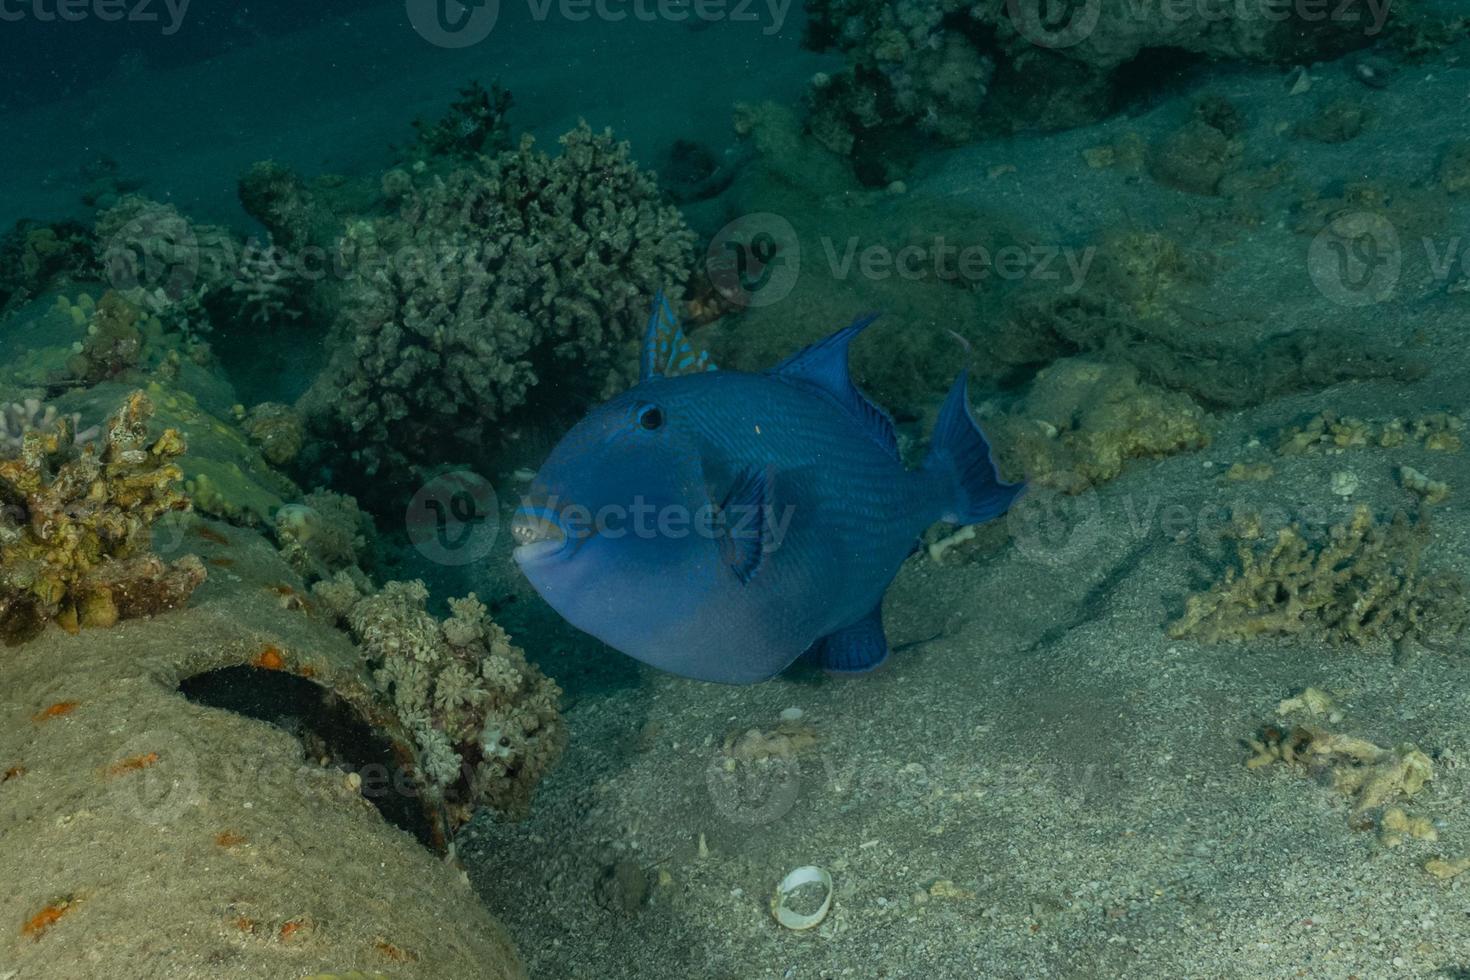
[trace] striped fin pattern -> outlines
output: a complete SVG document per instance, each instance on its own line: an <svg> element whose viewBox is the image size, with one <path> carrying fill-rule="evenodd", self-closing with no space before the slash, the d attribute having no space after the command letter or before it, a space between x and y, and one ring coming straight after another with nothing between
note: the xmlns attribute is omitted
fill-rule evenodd
<svg viewBox="0 0 1470 980"><path fill-rule="evenodd" d="M654 299L645 335L641 359L640 382L656 376L671 377L717 370L716 366L711 362L707 350L695 350L682 330L661 290Z"/></svg>

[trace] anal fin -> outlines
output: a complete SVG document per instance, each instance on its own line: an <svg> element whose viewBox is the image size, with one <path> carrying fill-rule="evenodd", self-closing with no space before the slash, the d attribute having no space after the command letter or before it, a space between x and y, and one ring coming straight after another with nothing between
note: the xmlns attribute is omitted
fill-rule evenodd
<svg viewBox="0 0 1470 980"><path fill-rule="evenodd" d="M827 671L837 673L861 673L871 671L884 662L889 651L882 623L881 601L871 612L859 620L820 639L817 652L821 667Z"/></svg>

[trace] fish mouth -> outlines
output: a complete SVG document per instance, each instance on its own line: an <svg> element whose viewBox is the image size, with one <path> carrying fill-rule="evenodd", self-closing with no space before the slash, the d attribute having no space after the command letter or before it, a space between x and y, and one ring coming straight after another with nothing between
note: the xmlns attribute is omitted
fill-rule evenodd
<svg viewBox="0 0 1470 980"><path fill-rule="evenodd" d="M521 565L549 558L560 553L567 548L570 538L556 511L544 505L524 504L517 509L511 524L511 535L516 544L512 557Z"/></svg>

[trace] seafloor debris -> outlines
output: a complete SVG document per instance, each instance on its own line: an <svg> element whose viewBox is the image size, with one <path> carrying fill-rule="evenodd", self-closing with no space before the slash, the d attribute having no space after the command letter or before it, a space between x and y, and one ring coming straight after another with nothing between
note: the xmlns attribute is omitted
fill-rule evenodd
<svg viewBox="0 0 1470 980"><path fill-rule="evenodd" d="M1189 597L1184 614L1168 628L1175 638L1193 637L1205 642L1238 641L1264 636L1306 635L1335 644L1410 637L1425 640L1457 636L1465 630L1470 613L1465 580L1451 573L1425 573L1421 568L1422 553L1429 540L1429 525L1423 513L1414 521L1401 512L1387 523L1376 522L1369 508L1359 505L1346 523L1332 527L1323 537L1309 538L1298 524L1285 527L1266 539L1258 519L1247 520L1235 532L1238 566L1229 568L1216 584Z"/></svg>
<svg viewBox="0 0 1470 980"><path fill-rule="evenodd" d="M365 596L348 576L341 574L315 587L314 594L340 617L361 647L380 692L389 699L418 744L418 766L426 781L441 794L456 825L467 821L477 806L486 805L512 817L526 813L534 786L559 757L567 739L558 708L560 688L527 661L474 595L450 601L451 617L440 622L424 609L429 593L422 582L389 582L380 592Z"/></svg>
<svg viewBox="0 0 1470 980"><path fill-rule="evenodd" d="M1257 736L1246 740L1253 753L1246 765L1253 770L1279 762L1327 771L1336 790L1351 800L1353 817L1371 816L1371 811L1415 796L1433 777L1433 764L1426 754L1410 743L1387 749L1360 737L1345 735L1307 726L1286 727L1272 724L1264 727Z"/></svg>
<svg viewBox="0 0 1470 980"><path fill-rule="evenodd" d="M1402 446L1412 440L1430 451L1458 452L1463 443L1460 433L1465 429L1464 419L1447 412L1432 412L1411 420L1393 418L1382 422L1341 415L1329 410L1319 413L1304 423L1287 428L1278 439L1277 450L1282 455L1298 455L1316 451L1374 446L1381 448L1394 448Z"/></svg>
<svg viewBox="0 0 1470 980"><path fill-rule="evenodd" d="M176 489L181 473L172 460L184 452L183 438L172 428L151 441L146 427L153 407L143 392L134 392L106 423L100 444L76 445L68 424L26 435L21 454L0 461L0 494L7 506L0 513L0 635L10 642L26 639L52 619L66 628L111 625L120 619L148 615L182 605L207 574L197 556L187 555L170 564L149 552L151 527L162 514L189 508L189 500Z"/></svg>

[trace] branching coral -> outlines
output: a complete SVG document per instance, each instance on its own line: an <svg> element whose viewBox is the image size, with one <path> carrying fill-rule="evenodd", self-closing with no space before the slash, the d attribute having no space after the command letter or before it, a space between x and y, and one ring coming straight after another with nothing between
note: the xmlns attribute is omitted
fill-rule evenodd
<svg viewBox="0 0 1470 980"><path fill-rule="evenodd" d="M1206 642L1237 641L1263 636L1306 635L1335 644L1410 637L1422 639L1461 635L1470 619L1465 582L1456 575L1424 573L1419 565L1429 538L1427 519L1410 520L1400 511L1388 524L1376 522L1368 508L1359 505L1346 523L1332 527L1323 540L1309 540L1297 525L1279 529L1272 540L1262 541L1258 521L1237 534L1238 567L1230 567L1218 583L1188 598L1184 614L1169 627L1172 637L1196 637Z"/></svg>
<svg viewBox="0 0 1470 980"><path fill-rule="evenodd" d="M19 455L23 448L25 436L29 433L56 434L64 424L73 442L82 443L90 441L100 434L100 428L93 426L84 430L80 429L80 413L62 416L53 405L46 404L35 397L0 406L0 457L11 457Z"/></svg>
<svg viewBox="0 0 1470 980"><path fill-rule="evenodd" d="M172 460L185 451L179 432L169 429L151 441L147 430L152 407L145 394L135 391L105 425L101 443L77 447L66 423L26 435L20 456L0 460L0 494L6 505L0 517L0 635L12 642L29 637L51 619L68 628L110 625L120 619L148 615L181 606L206 575L202 562L190 554L168 565L149 551L151 526L163 513L187 509L190 502L176 490L181 473Z"/></svg>
<svg viewBox="0 0 1470 980"><path fill-rule="evenodd" d="M451 617L439 622L425 610L428 592L422 582L390 582L377 594L364 596L346 575L316 585L315 595L339 614L362 649L379 688L414 735L419 749L418 765L426 781L441 792L456 823L467 821L477 806L486 805L513 817L525 814L535 785L561 754L567 737L558 711L560 688L529 663L474 595L450 601Z"/></svg>
<svg viewBox="0 0 1470 980"><path fill-rule="evenodd" d="M352 273L345 289L345 309L333 332L331 364L302 403L310 416L331 422L369 472L432 451L436 458L481 445L540 381L556 378L558 399L606 394L628 381L633 361L630 340L637 335L651 295L661 288L676 294L688 275L692 239L677 211L661 203L653 179L630 160L627 146L584 126L563 137L561 156L551 158L524 139L518 148L483 160L481 165L419 182L402 170L384 178L400 203L396 217L351 224L342 247Z"/></svg>

